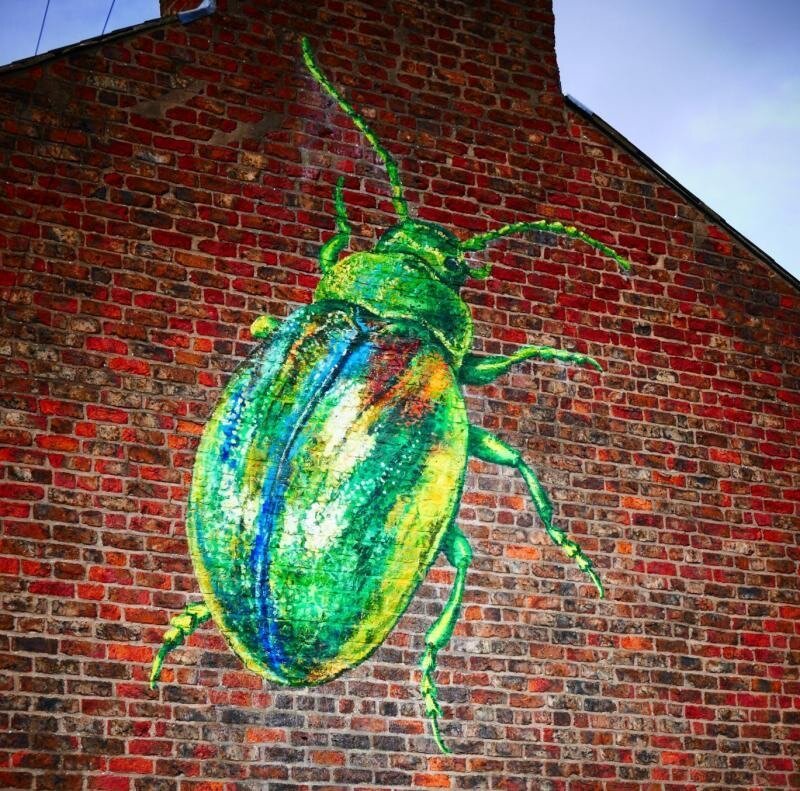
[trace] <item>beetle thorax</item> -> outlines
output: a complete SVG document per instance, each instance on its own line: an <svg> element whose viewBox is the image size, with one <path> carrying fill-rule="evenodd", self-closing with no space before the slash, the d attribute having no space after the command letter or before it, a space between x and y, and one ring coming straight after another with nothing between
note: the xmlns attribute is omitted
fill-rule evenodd
<svg viewBox="0 0 800 791"><path fill-rule="evenodd" d="M359 306L379 317L389 320L401 319L418 325L441 343L451 363L458 369L472 342L472 323L469 309L458 294L468 272L456 237L440 226L417 220L406 220L387 231L376 245L375 252L354 253L338 261L326 271L315 292L315 301L334 300Z"/></svg>
<svg viewBox="0 0 800 791"><path fill-rule="evenodd" d="M458 240L452 233L440 225L424 221L408 219L394 226L383 234L375 248L377 252L400 253L417 257L429 268L433 277L455 289L459 289L467 278L469 270Z"/></svg>

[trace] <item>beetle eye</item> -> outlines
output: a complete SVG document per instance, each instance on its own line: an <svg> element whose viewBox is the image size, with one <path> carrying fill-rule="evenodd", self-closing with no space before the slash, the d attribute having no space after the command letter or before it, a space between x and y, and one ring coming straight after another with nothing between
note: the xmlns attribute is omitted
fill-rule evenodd
<svg viewBox="0 0 800 791"><path fill-rule="evenodd" d="M461 267L457 259L451 257L447 257L443 262L444 266L448 271L452 273L457 273L461 271Z"/></svg>

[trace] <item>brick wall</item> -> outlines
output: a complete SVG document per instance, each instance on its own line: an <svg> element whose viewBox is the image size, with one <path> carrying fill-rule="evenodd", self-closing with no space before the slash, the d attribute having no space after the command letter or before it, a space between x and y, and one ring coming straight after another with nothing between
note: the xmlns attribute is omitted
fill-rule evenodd
<svg viewBox="0 0 800 791"><path fill-rule="evenodd" d="M0 428L0 684L0 787L115 791L344 788L615 789L799 788L798 580L800 492L800 294L562 102L554 53L552 12L547 1L466 3L453 0L374 2L227 2L214 16L185 27L174 23L0 75L2 197L0 201L2 417ZM253 344L247 326L265 311L282 317L311 298L318 276L316 255L333 230L331 189L340 173L356 234L351 249L368 249L393 221L384 168L345 117L320 93L298 57L300 34L310 35L324 68L360 107L398 160L413 212L464 235L509 221L545 217L572 221L629 255L636 267L629 281L581 244L537 236L500 242L482 256L496 263L493 277L464 289L476 322L478 352L508 353L525 343L544 343L590 353L603 363L604 373L528 363L495 385L468 391L472 419L520 447L555 499L557 519L593 558L609 590L605 601L541 532L517 474L472 461L459 521L475 550L460 626L438 662L444 733L455 755L439 756L422 715L417 685L422 637L447 595L453 572L440 561L390 638L370 661L313 691L280 689L245 671L210 623L170 656L158 691L147 687L149 665L169 618L197 593L184 535L184 507L197 439L222 384Z"/></svg>

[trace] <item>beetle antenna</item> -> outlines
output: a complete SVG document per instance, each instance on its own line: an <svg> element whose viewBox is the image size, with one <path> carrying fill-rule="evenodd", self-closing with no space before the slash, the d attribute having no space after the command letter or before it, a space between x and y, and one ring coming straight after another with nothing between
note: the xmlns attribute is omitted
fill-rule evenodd
<svg viewBox="0 0 800 791"><path fill-rule="evenodd" d="M368 140L384 163L388 174L391 186L392 202L397 215L403 220L408 218L408 207L403 194L403 189L400 179L397 165L394 159L362 117L323 73L316 62L308 37L302 37L302 51L305 64L312 75L318 83L329 96L335 100L341 109Z"/></svg>
<svg viewBox="0 0 800 791"><path fill-rule="evenodd" d="M489 242L502 237L527 231L541 231L561 235L580 240L616 261L624 272L628 272L631 268L631 263L611 248L598 240L573 226L566 226L560 222L549 222L545 220L540 220L529 222L518 222L505 225L495 230L475 235L460 243L461 249L465 251L480 251L485 249ZM480 277L486 268L484 267L479 270L474 270L470 273L475 277Z"/></svg>

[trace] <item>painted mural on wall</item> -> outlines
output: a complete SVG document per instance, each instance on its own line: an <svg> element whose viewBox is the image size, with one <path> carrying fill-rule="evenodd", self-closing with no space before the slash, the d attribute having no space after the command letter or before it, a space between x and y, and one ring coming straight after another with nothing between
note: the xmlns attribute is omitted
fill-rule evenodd
<svg viewBox="0 0 800 791"><path fill-rule="evenodd" d="M577 229L546 220L513 223L462 241L442 226L411 218L395 161L363 119L321 71L305 38L302 57L310 73L368 140L387 167L398 223L383 234L373 251L341 256L351 236L340 178L334 192L337 232L319 252L322 275L311 304L296 311L282 323L264 315L250 328L261 343L231 378L206 426L197 453L188 508L187 536L202 598L172 619L153 664L150 684L155 685L168 652L180 644L203 622L212 618L245 667L279 685L307 686L325 683L363 662L381 645L403 613L440 552L457 571L448 600L427 633L421 663L421 694L437 745L448 753L439 731L440 710L434 677L438 652L447 644L457 621L472 553L467 538L455 522L469 457L517 469L527 485L536 512L547 534L604 594L600 578L579 546L555 523L549 495L517 449L468 420L461 387L491 383L521 361L533 359L601 368L587 355L541 346L525 346L511 356L479 356L470 351L473 333L470 311L458 292L468 278L487 278L490 267L472 268L466 254L482 251L492 240L529 231L543 231L580 240L614 259L626 271L630 264L610 248Z"/></svg>

